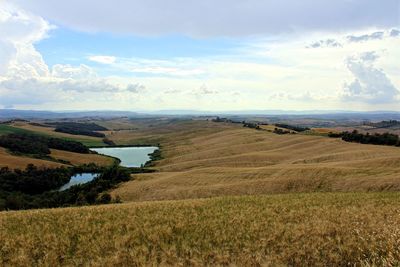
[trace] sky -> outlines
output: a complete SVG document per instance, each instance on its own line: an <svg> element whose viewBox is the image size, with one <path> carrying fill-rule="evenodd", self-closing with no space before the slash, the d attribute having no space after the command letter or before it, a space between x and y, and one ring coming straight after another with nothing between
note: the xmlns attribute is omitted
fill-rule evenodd
<svg viewBox="0 0 400 267"><path fill-rule="evenodd" d="M47 110L124 110L137 111L170 110L235 111L246 110L343 110L366 111L387 110L400 111L400 0L277 0L115 0L111 1L85 0L34 0L0 0L0 108Z"/></svg>

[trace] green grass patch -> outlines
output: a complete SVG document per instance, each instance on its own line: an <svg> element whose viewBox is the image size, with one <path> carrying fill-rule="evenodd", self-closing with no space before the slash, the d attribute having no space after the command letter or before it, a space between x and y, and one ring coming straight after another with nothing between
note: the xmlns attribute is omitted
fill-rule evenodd
<svg viewBox="0 0 400 267"><path fill-rule="evenodd" d="M13 133L32 133L32 131L27 130L19 128L18 128L4 124L0 124L0 135L5 135Z"/></svg>

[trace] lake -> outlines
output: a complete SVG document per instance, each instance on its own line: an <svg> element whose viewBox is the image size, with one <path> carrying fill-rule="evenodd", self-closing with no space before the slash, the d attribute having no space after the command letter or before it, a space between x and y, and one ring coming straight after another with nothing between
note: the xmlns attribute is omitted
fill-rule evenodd
<svg viewBox="0 0 400 267"><path fill-rule="evenodd" d="M80 174L77 174L71 177L70 181L66 184L59 188L59 191L63 191L66 190L75 185L86 183L91 181L95 178L96 178L98 174L94 173L84 173Z"/></svg>
<svg viewBox="0 0 400 267"><path fill-rule="evenodd" d="M100 154L102 154L114 157L119 158L121 161L120 165L126 167L140 167L150 160L149 154L153 153L159 147L106 147L102 148L91 148L92 151L96 151Z"/></svg>
<svg viewBox="0 0 400 267"><path fill-rule="evenodd" d="M144 164L150 160L149 154L153 153L159 147L106 147L104 148L92 148L90 149L97 152L97 153L119 158L121 161L120 165L126 167L139 167ZM68 183L63 185L59 190L60 191L66 190L72 186L89 182L96 178L98 174L94 173L84 173L80 174L77 174L71 177L71 179Z"/></svg>

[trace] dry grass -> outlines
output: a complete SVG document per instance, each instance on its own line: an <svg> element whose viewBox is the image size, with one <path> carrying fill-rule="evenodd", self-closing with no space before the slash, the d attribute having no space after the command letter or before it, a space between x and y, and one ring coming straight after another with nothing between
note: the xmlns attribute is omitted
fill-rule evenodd
<svg viewBox="0 0 400 267"><path fill-rule="evenodd" d="M68 161L73 165L79 165L92 163L96 163L96 164L101 166L105 166L113 164L114 160L113 158L97 154L84 154L71 152L52 149L51 150L51 156L56 159Z"/></svg>
<svg viewBox="0 0 400 267"><path fill-rule="evenodd" d="M94 137L82 135L74 135L66 133L56 132L53 130L56 128L50 127L44 127L32 125L28 123L24 122L13 122L12 126L17 128L35 132L59 138L63 138L69 140L75 140L80 142L88 146L100 146L105 144L102 142L102 138Z"/></svg>
<svg viewBox="0 0 400 267"><path fill-rule="evenodd" d="M400 190L400 150L396 147L377 146L348 143L337 139L318 136L296 135L280 135L241 127L237 125L202 121L172 123L168 128L118 133L113 136L120 142L127 140L134 143L135 139L145 140L146 137L161 140L164 159L156 164L157 173L136 175L134 180L120 186L113 193L121 196L123 200L131 201L178 199L230 195L258 194L286 192L335 191L365 191Z"/></svg>
<svg viewBox="0 0 400 267"><path fill-rule="evenodd" d="M12 169L24 169L28 164L32 164L40 168L54 168L68 165L70 164L63 164L56 162L48 160L41 159L37 159L24 156L18 156L10 154L5 148L0 147L0 167L8 167ZM52 149L50 156L56 159L67 161L72 165L78 165L91 163L95 163L99 165L111 165L114 161L112 158L100 155L94 154L83 154Z"/></svg>
<svg viewBox="0 0 400 267"><path fill-rule="evenodd" d="M33 164L38 167L41 168L54 168L59 167L64 165L56 162L54 162L45 160L37 159L21 156L17 156L9 154L5 148L0 147L0 167L8 167L12 169L25 169L25 167L29 164Z"/></svg>
<svg viewBox="0 0 400 267"><path fill-rule="evenodd" d="M313 193L264 196L231 197L197 200L133 203L92 207L0 213L0 266L128 266L157 265L188 266L222 265L245 266L372 266L399 266L400 259L400 195L396 193Z"/></svg>

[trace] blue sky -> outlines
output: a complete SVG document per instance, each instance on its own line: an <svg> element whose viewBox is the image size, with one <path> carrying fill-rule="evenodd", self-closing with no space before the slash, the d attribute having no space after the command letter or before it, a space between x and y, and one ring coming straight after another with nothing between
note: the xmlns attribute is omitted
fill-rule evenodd
<svg viewBox="0 0 400 267"><path fill-rule="evenodd" d="M335 1L287 0L277 1L237 0L204 1L158 0L141 1L116 0L111 2L85 1L16 0L0 2L0 107L29 109L72 110L100 109L149 110L173 109L224 110L273 109L296 110L400 110L400 65L397 61L400 56L400 2L396 0L343 0Z"/></svg>
<svg viewBox="0 0 400 267"><path fill-rule="evenodd" d="M139 36L103 33L87 33L61 28L55 28L49 32L49 37L40 41L35 46L42 55L49 66L56 64L73 64L80 63L87 57L93 55L112 55L116 57L133 58L162 59L185 57L208 57L226 55L234 53L236 49L240 48L240 44L244 41L231 38L192 38L181 35L144 36L140 37Z"/></svg>

